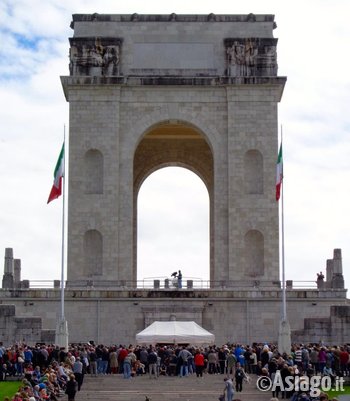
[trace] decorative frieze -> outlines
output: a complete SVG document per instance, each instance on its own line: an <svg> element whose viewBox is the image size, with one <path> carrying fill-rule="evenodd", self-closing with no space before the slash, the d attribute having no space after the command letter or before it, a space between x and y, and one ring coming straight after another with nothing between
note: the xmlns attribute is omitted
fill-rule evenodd
<svg viewBox="0 0 350 401"><path fill-rule="evenodd" d="M83 38L70 38L70 75L95 76L119 76L120 74L119 68L122 38L99 38L85 37Z"/></svg>

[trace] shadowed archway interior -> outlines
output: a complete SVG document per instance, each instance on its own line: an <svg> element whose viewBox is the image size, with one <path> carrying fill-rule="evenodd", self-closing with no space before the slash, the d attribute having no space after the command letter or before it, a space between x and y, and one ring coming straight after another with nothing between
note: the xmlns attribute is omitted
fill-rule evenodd
<svg viewBox="0 0 350 401"><path fill-rule="evenodd" d="M139 191L142 184L147 177L155 171L161 168L171 166L183 167L188 169L198 175L204 183L208 191L209 196L210 246L210 279L213 274L213 212L213 175L214 165L212 151L204 135L197 128L185 123L180 123L169 122L158 124L146 132L136 149L134 157L134 170L133 174L134 180L133 214L134 218L133 231L133 238L134 242L133 249L133 276L135 281L137 277L137 204Z"/></svg>

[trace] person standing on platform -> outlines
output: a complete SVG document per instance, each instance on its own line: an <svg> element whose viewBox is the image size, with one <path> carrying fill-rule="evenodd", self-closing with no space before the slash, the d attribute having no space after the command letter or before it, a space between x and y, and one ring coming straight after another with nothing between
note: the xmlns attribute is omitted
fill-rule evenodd
<svg viewBox="0 0 350 401"><path fill-rule="evenodd" d="M182 286L182 274L180 269L178 272L178 277L177 275L178 281L178 288L180 288L181 290Z"/></svg>

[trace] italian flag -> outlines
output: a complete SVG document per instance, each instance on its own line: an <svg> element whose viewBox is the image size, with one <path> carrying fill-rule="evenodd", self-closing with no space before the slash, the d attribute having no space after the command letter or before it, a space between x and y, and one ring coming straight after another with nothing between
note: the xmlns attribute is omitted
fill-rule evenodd
<svg viewBox="0 0 350 401"><path fill-rule="evenodd" d="M55 199L57 199L62 193L62 179L64 175L64 143L63 143L54 172L54 181L47 203L48 203Z"/></svg>
<svg viewBox="0 0 350 401"><path fill-rule="evenodd" d="M281 188L283 177L283 167L282 148L282 143L281 143L278 155L276 166L276 201L279 201Z"/></svg>

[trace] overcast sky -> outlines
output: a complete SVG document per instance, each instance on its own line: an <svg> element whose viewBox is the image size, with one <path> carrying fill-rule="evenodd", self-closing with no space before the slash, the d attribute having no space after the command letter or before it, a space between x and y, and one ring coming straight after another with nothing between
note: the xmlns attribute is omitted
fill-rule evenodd
<svg viewBox="0 0 350 401"><path fill-rule="evenodd" d="M130 1L48 0L1 0L0 5L0 119L0 181L1 185L0 208L0 256L8 246L14 249L14 256L22 260L22 278L34 280L60 279L61 229L61 199L46 205L53 178L53 171L63 139L64 123L68 127L68 108L59 79L60 75L69 75L68 62L69 38L73 33L69 26L74 13L138 13L249 14L274 14L277 25L273 35L278 38L278 75L288 78L279 109L279 125L283 124L285 187L285 236L286 278L296 280L315 280L317 272L325 269L327 259L332 258L334 248L341 248L343 253L343 266L347 285L349 284L350 238L348 207L350 203L350 82L349 74L350 2L346 0L269 1L183 0L167 4L163 1ZM147 179L141 189L139 200L140 215L139 262L139 278L145 277L164 276L181 267L184 275L205 279L209 278L208 249L208 196L202 182L191 172L159 170ZM179 204L189 206L177 215L176 210Z"/></svg>

